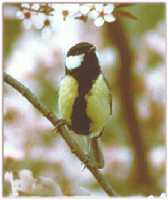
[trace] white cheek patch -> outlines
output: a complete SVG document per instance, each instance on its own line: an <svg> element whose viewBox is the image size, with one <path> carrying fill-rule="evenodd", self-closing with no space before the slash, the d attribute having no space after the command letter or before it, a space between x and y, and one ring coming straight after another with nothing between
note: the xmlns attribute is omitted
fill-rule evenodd
<svg viewBox="0 0 168 200"><path fill-rule="evenodd" d="M66 57L66 65L67 69L71 70L79 67L83 61L84 57L85 54L79 54L81 55L77 55Z"/></svg>

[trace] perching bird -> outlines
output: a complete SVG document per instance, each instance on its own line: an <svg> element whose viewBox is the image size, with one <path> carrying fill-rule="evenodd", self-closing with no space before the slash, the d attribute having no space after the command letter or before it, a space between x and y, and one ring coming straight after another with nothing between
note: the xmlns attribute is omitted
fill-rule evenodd
<svg viewBox="0 0 168 200"><path fill-rule="evenodd" d="M79 134L80 138L85 138L86 144L87 152L89 157L93 162L97 168L103 168L104 164L104 160L103 155L100 149L99 138L102 132L104 127L108 120L111 113L111 94L109 88L105 79L102 73L98 58L97 56L96 47L89 43L83 42L71 47L66 56L65 69L65 77L61 80L60 85L58 99L58 106L59 114L61 119L65 120L70 130L72 130L76 135Z"/></svg>

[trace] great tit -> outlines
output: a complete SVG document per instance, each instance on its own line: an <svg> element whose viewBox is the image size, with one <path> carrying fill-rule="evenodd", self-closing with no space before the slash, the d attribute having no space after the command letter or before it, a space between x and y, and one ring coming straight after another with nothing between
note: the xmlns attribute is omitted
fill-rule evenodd
<svg viewBox="0 0 168 200"><path fill-rule="evenodd" d="M81 42L73 46L67 53L65 60L65 75L60 83L58 97L58 109L60 118L66 121L69 130L73 131L78 136L77 138L85 138L85 148L87 149L87 153L89 157L97 168L104 168L104 159L100 147L99 139L104 127L108 120L111 113L112 105L111 93L108 85L102 73L97 54L96 47L89 43L85 42Z"/></svg>

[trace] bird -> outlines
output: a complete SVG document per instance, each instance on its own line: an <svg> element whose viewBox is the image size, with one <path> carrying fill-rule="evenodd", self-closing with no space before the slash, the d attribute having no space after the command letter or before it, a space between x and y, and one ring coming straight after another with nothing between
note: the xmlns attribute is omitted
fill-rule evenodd
<svg viewBox="0 0 168 200"><path fill-rule="evenodd" d="M71 47L68 51L65 58L65 74L60 82L58 94L58 107L59 117L64 120L65 120L68 128L73 134L77 136L77 140L83 139L80 141L86 141L81 143L85 144L85 150L88 157L92 162L96 168L100 168L100 169L104 167L104 158L103 154L101 150L100 138L103 132L105 126L112 112L112 97L110 88L102 72L98 55L98 53L95 46L87 42L80 42Z"/></svg>

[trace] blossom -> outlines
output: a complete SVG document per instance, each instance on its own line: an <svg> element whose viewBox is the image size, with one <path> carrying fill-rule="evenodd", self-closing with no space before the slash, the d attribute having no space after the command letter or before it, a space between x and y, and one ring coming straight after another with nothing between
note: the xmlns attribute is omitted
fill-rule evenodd
<svg viewBox="0 0 168 200"><path fill-rule="evenodd" d="M19 179L21 186L20 190L23 192L32 192L34 187L35 187L36 182L31 171L26 169L24 169L20 171L19 174Z"/></svg>
<svg viewBox="0 0 168 200"><path fill-rule="evenodd" d="M64 21L69 19L73 19L73 17L74 17L78 14L79 10L79 4L67 4L63 3L65 4L53 4L52 7L54 9L53 14L57 19L62 21L62 20Z"/></svg>
<svg viewBox="0 0 168 200"><path fill-rule="evenodd" d="M160 198L164 198L162 199L166 198L165 199L167 198L167 194L165 193L161 193Z"/></svg>
<svg viewBox="0 0 168 200"><path fill-rule="evenodd" d="M47 39L51 37L52 33L52 32L56 31L57 27L57 21L54 16L49 16L42 14L44 13L40 13L38 14L33 16L32 21L33 25L36 29L40 29L42 30L41 33L43 39Z"/></svg>
<svg viewBox="0 0 168 200"><path fill-rule="evenodd" d="M32 172L30 170L24 169L19 172L19 179L14 179L13 174L12 172L6 172L5 175L5 180L11 184L12 197L13 196L19 196L19 192L23 192L28 193L32 192L35 185L35 180L32 175Z"/></svg>
<svg viewBox="0 0 168 200"><path fill-rule="evenodd" d="M79 8L80 13L83 15L84 15L88 14L91 9L92 9L94 4L81 4Z"/></svg>
<svg viewBox="0 0 168 200"><path fill-rule="evenodd" d="M167 198L167 194L165 193L161 193L161 196L160 194L159 199L166 199ZM156 196L152 195L151 195L146 198L150 199L156 199Z"/></svg>
<svg viewBox="0 0 168 200"><path fill-rule="evenodd" d="M23 3L22 2L21 7L25 9L28 9L32 6L28 3Z"/></svg>
<svg viewBox="0 0 168 200"><path fill-rule="evenodd" d="M21 20L23 21L23 26L24 24L25 29L30 29L32 26L32 20L33 12L32 12L28 10L20 10L16 12L16 17Z"/></svg>
<svg viewBox="0 0 168 200"><path fill-rule="evenodd" d="M56 24L53 17L52 16L48 16L44 19L43 24L42 30L41 34L43 39L47 39L51 37L53 31L54 32L56 29Z"/></svg>
<svg viewBox="0 0 168 200"><path fill-rule="evenodd" d="M38 3L34 3L31 5L31 9L38 10L40 9L40 4Z"/></svg>
<svg viewBox="0 0 168 200"><path fill-rule="evenodd" d="M32 19L33 25L36 29L42 29L44 25L44 21L46 18L46 17L43 13L39 13L35 15L34 15Z"/></svg>
<svg viewBox="0 0 168 200"><path fill-rule="evenodd" d="M60 26L65 21L75 19L79 19L85 22L88 18L90 18L94 20L94 24L98 27L103 25L105 21L107 22L111 22L115 20L115 18L112 13L114 9L114 5L112 4L104 4L100 3L94 4L89 3L85 4L72 4L64 3L60 4L56 3L24 3L20 5L20 10L16 12L16 14L17 18L22 20L23 24L26 29L30 29L32 26L37 29L41 29L42 31L42 36L43 38L47 38L51 36L52 32L56 30L56 27Z"/></svg>
<svg viewBox="0 0 168 200"><path fill-rule="evenodd" d="M16 16L17 18L22 20L23 22L23 24L26 29L30 29L32 27L33 23L33 18L34 20L37 15L39 17L40 12L39 14L38 12L40 8L40 4L36 3L31 4L27 3L22 3L21 6L20 11L19 9L16 13Z"/></svg>
<svg viewBox="0 0 168 200"><path fill-rule="evenodd" d="M108 23L115 21L115 18L112 13L114 9L114 5L112 4L105 4L107 5L101 4L96 4L95 3L94 8L88 15L90 18L94 20L94 24L98 27L102 26L104 23L105 22L110 22Z"/></svg>
<svg viewBox="0 0 168 200"><path fill-rule="evenodd" d="M18 174L19 178L18 179L14 179L13 174L12 172L6 172L5 175L5 181L9 182L11 185L11 196L15 197L19 196L20 193L24 194L43 195L54 195L58 196L63 195L63 194L59 185L59 184L50 178L42 176L40 176L36 178L34 178L32 173L30 170L26 169L22 169Z"/></svg>

